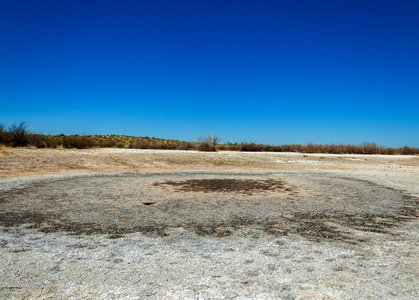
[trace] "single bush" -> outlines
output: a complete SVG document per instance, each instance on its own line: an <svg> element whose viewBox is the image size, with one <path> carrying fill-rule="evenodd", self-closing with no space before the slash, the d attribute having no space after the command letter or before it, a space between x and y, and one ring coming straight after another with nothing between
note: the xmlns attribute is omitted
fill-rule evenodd
<svg viewBox="0 0 419 300"><path fill-rule="evenodd" d="M200 137L198 140L200 143L198 147L199 152L200 151L204 151L213 152L217 151L217 145L222 139L222 138L216 135L215 136L211 136L209 133L205 138Z"/></svg>
<svg viewBox="0 0 419 300"><path fill-rule="evenodd" d="M215 152L216 150L211 143L207 142L201 142L198 147L199 152L200 151Z"/></svg>
<svg viewBox="0 0 419 300"><path fill-rule="evenodd" d="M9 129L9 132L11 135L13 143L13 146L18 146L16 147L24 146L28 145L29 142L28 137L28 131L26 122L22 122L18 125L15 124L17 123L12 124Z"/></svg>
<svg viewBox="0 0 419 300"><path fill-rule="evenodd" d="M11 144L12 138L9 132L5 129L5 125L1 123L0 124L0 145L11 146L12 146L12 142Z"/></svg>
<svg viewBox="0 0 419 300"><path fill-rule="evenodd" d="M0 145L4 144L4 141L3 141L5 134L5 127L3 123L0 123Z"/></svg>

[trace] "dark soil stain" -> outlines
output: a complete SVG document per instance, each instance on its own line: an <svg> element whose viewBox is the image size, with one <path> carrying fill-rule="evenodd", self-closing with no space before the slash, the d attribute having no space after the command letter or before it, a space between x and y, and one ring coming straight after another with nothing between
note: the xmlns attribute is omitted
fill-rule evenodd
<svg viewBox="0 0 419 300"><path fill-rule="evenodd" d="M28 224L27 228L35 228L42 232L48 233L53 232L66 232L73 235L109 234L111 238L122 237L123 234L138 232L151 235L162 236L166 235L165 230L168 226L160 224L147 222L142 225L130 226L105 226L101 224L91 223L78 223L69 221L61 218L61 215L55 214L49 214L38 212L32 212L22 211L20 212L16 212L0 213L0 225L7 227L13 227Z"/></svg>
<svg viewBox="0 0 419 300"><path fill-rule="evenodd" d="M319 242L325 240L353 242L359 242L347 232L343 232L329 223L343 225L356 230L386 234L393 234L388 230L418 216L410 210L401 209L397 215L360 215L313 213L296 213L291 217L281 217L276 220L262 220L249 216L232 215L224 220L212 220L204 222L190 222L181 227L192 229L198 235L210 235L220 237L230 236L238 229L249 226L275 236L281 236L291 234L298 234L310 240ZM101 224L89 223L77 223L61 219L59 215L23 211L19 212L0 213L0 225L11 227L28 224L28 228L35 228L42 232L66 232L73 235L107 234L111 238L120 238L125 234L139 232L151 237L166 236L167 225L156 222L152 223L148 222L142 225L130 226L105 226Z"/></svg>
<svg viewBox="0 0 419 300"><path fill-rule="evenodd" d="M226 193L230 192L248 194L258 193L268 191L291 191L291 188L285 188L284 181L271 179L267 180L234 179L190 179L192 180L178 181L167 181L154 183L155 186L164 185L168 185L173 186L176 190L186 192L201 192L208 193L219 192Z"/></svg>
<svg viewBox="0 0 419 300"><path fill-rule="evenodd" d="M17 226L24 224L40 224L47 221L49 219L47 215L41 214L36 212L32 212L22 211L20 212L14 212L0 213L0 224L6 227L10 227Z"/></svg>

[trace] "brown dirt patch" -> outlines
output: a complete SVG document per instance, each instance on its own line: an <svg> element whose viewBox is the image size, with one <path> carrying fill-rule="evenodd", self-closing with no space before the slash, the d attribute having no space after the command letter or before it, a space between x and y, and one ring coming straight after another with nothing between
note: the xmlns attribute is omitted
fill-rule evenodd
<svg viewBox="0 0 419 300"><path fill-rule="evenodd" d="M271 179L269 180L260 180L238 179L191 179L193 180L177 181L167 181L154 183L155 186L166 185L173 186L177 191L190 192L198 192L211 193L215 192L228 193L240 193L247 194L262 193L266 191L282 191L286 189L283 181Z"/></svg>

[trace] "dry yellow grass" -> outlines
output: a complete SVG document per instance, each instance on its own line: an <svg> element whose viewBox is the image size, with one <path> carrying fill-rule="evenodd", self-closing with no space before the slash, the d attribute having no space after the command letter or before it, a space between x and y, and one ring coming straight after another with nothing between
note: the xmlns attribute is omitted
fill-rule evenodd
<svg viewBox="0 0 419 300"><path fill-rule="evenodd" d="M5 156L9 156L13 154L13 152L11 151L2 149L0 153Z"/></svg>

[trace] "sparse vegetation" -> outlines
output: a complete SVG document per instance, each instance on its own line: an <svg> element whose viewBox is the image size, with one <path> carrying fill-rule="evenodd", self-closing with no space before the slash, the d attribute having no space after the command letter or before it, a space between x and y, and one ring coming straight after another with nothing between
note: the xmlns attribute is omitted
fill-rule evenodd
<svg viewBox="0 0 419 300"><path fill-rule="evenodd" d="M214 161L215 166L216 165L225 166L246 166L251 164L253 162L241 159L221 159L221 158L219 159Z"/></svg>
<svg viewBox="0 0 419 300"><path fill-rule="evenodd" d="M201 137L198 139L200 143L198 147L199 152L200 151L204 151L213 152L217 151L217 147L218 143L222 140L221 137L214 135L216 136L212 136L209 134L204 138Z"/></svg>
<svg viewBox="0 0 419 300"><path fill-rule="evenodd" d="M5 138L7 133L5 132L5 128L4 124L0 123L0 145L6 144L5 143Z"/></svg>
<svg viewBox="0 0 419 300"><path fill-rule="evenodd" d="M331 144L321 145L310 143L303 145L298 144L278 145L267 145L259 143L250 143L246 142L236 143L227 142L220 145L222 138L216 135L209 135L203 138L199 138L197 142L184 141L165 139L151 137L139 137L120 135L48 135L33 133L29 131L26 122L22 122L19 124L12 124L7 130L3 123L0 123L0 144L9 147L16 147L29 146L37 148L55 148L60 149L64 148L68 149L72 148L85 149L97 147L104 148L158 149L173 150L194 150L215 152L216 151L236 151L259 152L289 152L312 153L345 154L356 154L419 155L419 148L405 146L401 148L392 148L378 145L374 143L365 142L359 145L355 145Z"/></svg>
<svg viewBox="0 0 419 300"><path fill-rule="evenodd" d="M196 143L174 140L163 139L144 137L132 137L131 136L132 140L129 144L128 148L139 149L156 149L177 150L196 150L198 146Z"/></svg>
<svg viewBox="0 0 419 300"><path fill-rule="evenodd" d="M340 154L380 154L393 155L397 154L406 155L410 155L419 154L419 148L410 147L406 146L402 148L392 148L378 145L374 143L369 143L365 142L360 145L350 145L352 144L344 145L340 144L336 145L332 144L320 145L309 143L305 145L294 144L290 145L267 145L251 143L241 143L240 151L250 151L285 152L315 153Z"/></svg>

